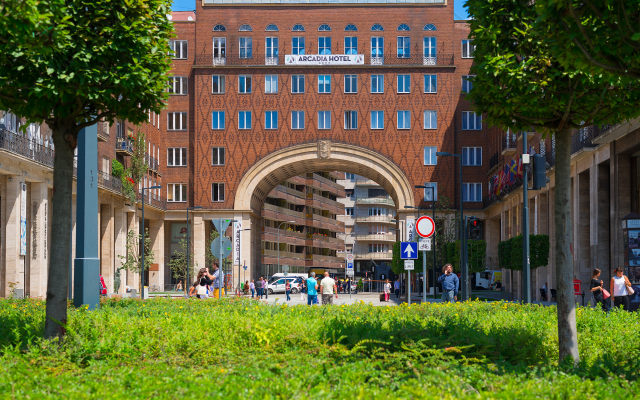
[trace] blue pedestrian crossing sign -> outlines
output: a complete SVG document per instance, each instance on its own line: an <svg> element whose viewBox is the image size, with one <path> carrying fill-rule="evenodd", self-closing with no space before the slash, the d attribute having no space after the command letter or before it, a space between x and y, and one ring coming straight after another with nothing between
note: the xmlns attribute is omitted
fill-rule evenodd
<svg viewBox="0 0 640 400"><path fill-rule="evenodd" d="M417 244L419 243L415 242L401 242L401 259L417 259L418 255Z"/></svg>

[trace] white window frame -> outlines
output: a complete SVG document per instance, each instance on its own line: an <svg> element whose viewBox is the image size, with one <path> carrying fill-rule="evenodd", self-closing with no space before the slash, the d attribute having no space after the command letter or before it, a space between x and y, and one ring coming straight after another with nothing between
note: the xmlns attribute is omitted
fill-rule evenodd
<svg viewBox="0 0 640 400"><path fill-rule="evenodd" d="M225 147L212 147L212 152L211 165L214 166L222 166L226 165L226 151ZM218 161L218 163L214 163L214 153L217 157ZM222 159L222 162L219 161Z"/></svg>
<svg viewBox="0 0 640 400"><path fill-rule="evenodd" d="M435 94L437 93L438 79L437 80L438 76L437 74L425 74L423 78L424 80L423 91L424 93Z"/></svg>
<svg viewBox="0 0 640 400"><path fill-rule="evenodd" d="M317 116L318 114L318 129L321 130L330 130L331 128L331 111L319 110ZM325 122L328 122L328 126L325 126Z"/></svg>
<svg viewBox="0 0 640 400"><path fill-rule="evenodd" d="M187 166L188 159L187 152L187 147L171 147L167 149L167 167L183 167ZM169 161L172 160L172 163Z"/></svg>
<svg viewBox="0 0 640 400"><path fill-rule="evenodd" d="M226 78L225 80L225 75L215 74L217 75L212 75L212 94L224 94L225 92L225 84ZM217 80L218 84L218 91L215 91L214 86L214 81Z"/></svg>
<svg viewBox="0 0 640 400"><path fill-rule="evenodd" d="M482 166L482 147L462 147L462 166ZM470 156L473 152L473 157ZM471 162L473 158L473 164Z"/></svg>
<svg viewBox="0 0 640 400"><path fill-rule="evenodd" d="M305 93L305 75L291 75L291 93L294 94L301 94ZM294 91L294 86L298 86L297 87L298 91ZM294 85L294 81L297 83Z"/></svg>
<svg viewBox="0 0 640 400"><path fill-rule="evenodd" d="M238 93L241 94L251 94L252 92L252 75L239 75L238 78ZM241 83L243 78L244 80L244 85ZM247 84L248 81L248 86Z"/></svg>
<svg viewBox="0 0 640 400"><path fill-rule="evenodd" d="M472 111L462 111L462 119L461 130L482 130L482 115L476 115L476 113ZM466 129L465 126L465 121L466 123Z"/></svg>
<svg viewBox="0 0 640 400"><path fill-rule="evenodd" d="M187 202L187 198L188 194L187 189L187 184L181 183L169 183L167 186L167 202ZM178 192L176 193L176 188L178 188ZM185 198L183 199L182 197L183 193ZM177 197L176 194L180 194Z"/></svg>
<svg viewBox="0 0 640 400"><path fill-rule="evenodd" d="M384 74L372 74L371 77L371 93L374 94L380 94L384 93ZM374 81L376 81L376 88L380 91L374 91Z"/></svg>
<svg viewBox="0 0 640 400"><path fill-rule="evenodd" d="M410 43L411 41L409 36L397 36L397 58L408 58L410 57L411 49ZM402 55L400 51L401 47L401 41L402 43L402 48L403 50ZM406 48L407 51L405 55L404 50ZM406 47L405 44L405 40L406 42Z"/></svg>
<svg viewBox="0 0 640 400"><path fill-rule="evenodd" d="M241 130L248 130L252 129L252 111L248 110L240 110L242 111L238 111L238 129ZM241 127L241 122L244 126L245 127ZM248 121L248 125L247 127L247 123Z"/></svg>
<svg viewBox="0 0 640 400"><path fill-rule="evenodd" d="M437 56L437 38L435 37L423 37L423 57L427 58L436 58Z"/></svg>
<svg viewBox="0 0 640 400"><path fill-rule="evenodd" d="M187 123L188 125L188 116L186 112L167 112L167 131L186 131L188 128ZM179 123L179 127L177 127L176 123L176 116L180 116L177 119ZM171 122L174 128L169 128Z"/></svg>
<svg viewBox="0 0 640 400"><path fill-rule="evenodd" d="M169 76L170 85L168 91L172 95L188 95L188 77L182 76Z"/></svg>
<svg viewBox="0 0 640 400"><path fill-rule="evenodd" d="M265 56L268 57L278 57L279 55L279 38L270 36L269 37L265 37ZM269 45L269 41L271 41L271 45Z"/></svg>
<svg viewBox="0 0 640 400"><path fill-rule="evenodd" d="M239 40L239 58L242 59L249 59L253 58L253 38L251 37L240 37Z"/></svg>
<svg viewBox="0 0 640 400"><path fill-rule="evenodd" d="M462 78L462 87L461 91L466 94L467 93L472 89L473 85L473 83L472 82L468 80L468 78L473 77L475 77L475 75L463 75Z"/></svg>
<svg viewBox="0 0 640 400"><path fill-rule="evenodd" d="M292 37L292 54L295 55L304 55L306 51L306 44L305 37L301 36L295 36L297 37ZM299 41L296 47L295 40Z"/></svg>
<svg viewBox="0 0 640 400"><path fill-rule="evenodd" d="M397 77L397 93L400 94L407 94L411 92L411 75L409 74L398 74ZM407 91L404 91L404 87L407 79L408 79L408 87ZM401 86L401 82L402 80L402 84Z"/></svg>
<svg viewBox="0 0 640 400"><path fill-rule="evenodd" d="M345 215L350 216L354 216L354 207L346 207L345 210Z"/></svg>
<svg viewBox="0 0 640 400"><path fill-rule="evenodd" d="M407 130L411 128L411 111L409 110L398 110L397 113L397 129L400 130ZM407 113L408 117L407 117L403 114ZM403 122L402 127L401 126L401 121ZM399 113L402 113L402 117L401 119L401 114ZM406 122L407 126L404 126Z"/></svg>
<svg viewBox="0 0 640 400"><path fill-rule="evenodd" d="M275 75L271 74L269 75L265 75L265 94L277 94L278 92L278 75Z"/></svg>
<svg viewBox="0 0 640 400"><path fill-rule="evenodd" d="M383 58L384 56L384 38L379 36L375 36L377 37L371 37L370 43L371 57L374 58Z"/></svg>
<svg viewBox="0 0 640 400"><path fill-rule="evenodd" d="M331 37L329 36L320 36L322 37L318 37L318 54L323 54L327 55L328 54L332 54L331 43ZM324 41L324 45L322 47L320 41L322 40ZM327 45L327 40L328 42L328 48Z"/></svg>
<svg viewBox="0 0 640 400"><path fill-rule="evenodd" d="M278 111L272 110L268 111L265 111L265 129L274 130L274 129L278 129Z"/></svg>
<svg viewBox="0 0 640 400"><path fill-rule="evenodd" d="M471 59L473 58L473 54L475 50L475 46L473 45L472 40L462 40L461 45L462 43L462 47L461 56L464 59Z"/></svg>
<svg viewBox="0 0 640 400"><path fill-rule="evenodd" d="M169 46L171 50L170 53L172 59L179 60L183 60L188 58L188 40L169 40Z"/></svg>
<svg viewBox="0 0 640 400"><path fill-rule="evenodd" d="M344 129L347 130L354 130L358 129L358 111L354 110L346 110L348 111L344 111Z"/></svg>
<svg viewBox="0 0 640 400"><path fill-rule="evenodd" d="M433 187L434 189L433 191L429 189L425 188L423 190L423 195L424 201L430 202L434 200L431 199L431 196L432 192L435 196L435 201L438 201L438 183L436 182L425 182L424 185L426 187Z"/></svg>
<svg viewBox="0 0 640 400"><path fill-rule="evenodd" d="M482 202L482 183L463 183L463 202ZM473 192L473 198L470 198L469 194L471 189ZM478 188L480 189L480 194L478 199L477 196Z"/></svg>
<svg viewBox="0 0 640 400"><path fill-rule="evenodd" d="M214 37L213 40L213 54L214 64L216 63L215 59L219 60L223 60L226 59L226 37Z"/></svg>
<svg viewBox="0 0 640 400"><path fill-rule="evenodd" d="M437 120L438 115L437 110L425 110L423 113L423 128L426 129L437 129Z"/></svg>
<svg viewBox="0 0 640 400"><path fill-rule="evenodd" d="M371 129L374 130L379 130L384 129L384 111L382 110L372 110L370 113L371 117L370 119L371 125Z"/></svg>
<svg viewBox="0 0 640 400"><path fill-rule="evenodd" d="M211 184L211 202L224 202L225 200L225 191L226 187L224 182L215 182ZM217 189L217 195L218 199L216 201L214 194L216 187Z"/></svg>
<svg viewBox="0 0 640 400"><path fill-rule="evenodd" d="M437 147L435 146L424 146L423 151L423 165L428 166L433 166L437 165L437 157L436 155L437 151Z"/></svg>
<svg viewBox="0 0 640 400"><path fill-rule="evenodd" d="M344 93L347 94L354 94L358 93L358 75L356 74L345 74L344 77ZM350 91L347 91L347 83L349 80L349 85Z"/></svg>
<svg viewBox="0 0 640 400"><path fill-rule="evenodd" d="M212 130L224 130L226 126L226 120L225 122L226 116L226 112L222 110L216 110L212 111L212 124L211 126ZM214 127L214 115L218 115L218 128Z"/></svg>
<svg viewBox="0 0 640 400"><path fill-rule="evenodd" d="M294 130L304 130L305 128L305 111L301 110L295 110L291 112L291 129ZM297 120L298 124L298 127L294 127L294 120ZM302 126L300 128L300 122L302 122Z"/></svg>
<svg viewBox="0 0 640 400"><path fill-rule="evenodd" d="M345 54L358 54L358 40L357 36L347 36L345 37L344 38L344 46L345 44L344 50ZM353 46L353 42L355 39L355 47ZM346 43L349 41L351 43Z"/></svg>
<svg viewBox="0 0 640 400"><path fill-rule="evenodd" d="M331 92L331 75L323 74L322 75L318 75L318 93L321 94L330 94ZM325 90L327 85L326 80L327 76L329 81L328 86L329 91L320 91L322 87L322 90ZM326 83L321 83L321 76L324 81Z"/></svg>

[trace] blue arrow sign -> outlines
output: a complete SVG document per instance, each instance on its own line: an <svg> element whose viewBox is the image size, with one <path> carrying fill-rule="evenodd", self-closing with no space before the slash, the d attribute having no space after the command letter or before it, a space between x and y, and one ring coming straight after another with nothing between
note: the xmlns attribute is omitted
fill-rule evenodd
<svg viewBox="0 0 640 400"><path fill-rule="evenodd" d="M417 259L418 254L417 247L417 242L401 242L401 259Z"/></svg>

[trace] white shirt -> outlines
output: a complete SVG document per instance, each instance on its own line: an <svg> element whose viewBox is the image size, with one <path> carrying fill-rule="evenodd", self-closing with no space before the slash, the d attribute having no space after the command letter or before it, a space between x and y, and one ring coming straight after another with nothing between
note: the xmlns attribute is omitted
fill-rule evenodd
<svg viewBox="0 0 640 400"><path fill-rule="evenodd" d="M621 277L614 276L614 286L612 296L623 296L628 295L628 293L626 287L626 282L624 277L625 276Z"/></svg>

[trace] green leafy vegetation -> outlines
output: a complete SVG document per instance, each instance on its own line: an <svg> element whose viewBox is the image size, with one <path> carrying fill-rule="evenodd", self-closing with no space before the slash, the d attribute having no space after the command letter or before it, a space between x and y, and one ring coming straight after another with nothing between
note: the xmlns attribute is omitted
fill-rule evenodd
<svg viewBox="0 0 640 400"><path fill-rule="evenodd" d="M261 304L250 300L107 300L98 311L69 308L68 334L60 345L41 339L44 329L44 303L36 300L3 300L0 304L0 391L7 398L181 398L305 398L316 399L341 398L386 399L446 398L629 398L640 391L639 323L635 314L615 311L607 315L599 310L579 308L576 315L583 358L578 366L558 364L556 308L479 300L464 304L433 304L392 307L376 307L361 303L351 306L314 307Z"/></svg>
<svg viewBox="0 0 640 400"><path fill-rule="evenodd" d="M523 266L523 236L519 235L504 241L498 243L498 255L500 268L515 270L522 270ZM540 235L530 235L530 267L532 270L540 267L547 266L549 261L550 243L549 236L542 234Z"/></svg>

